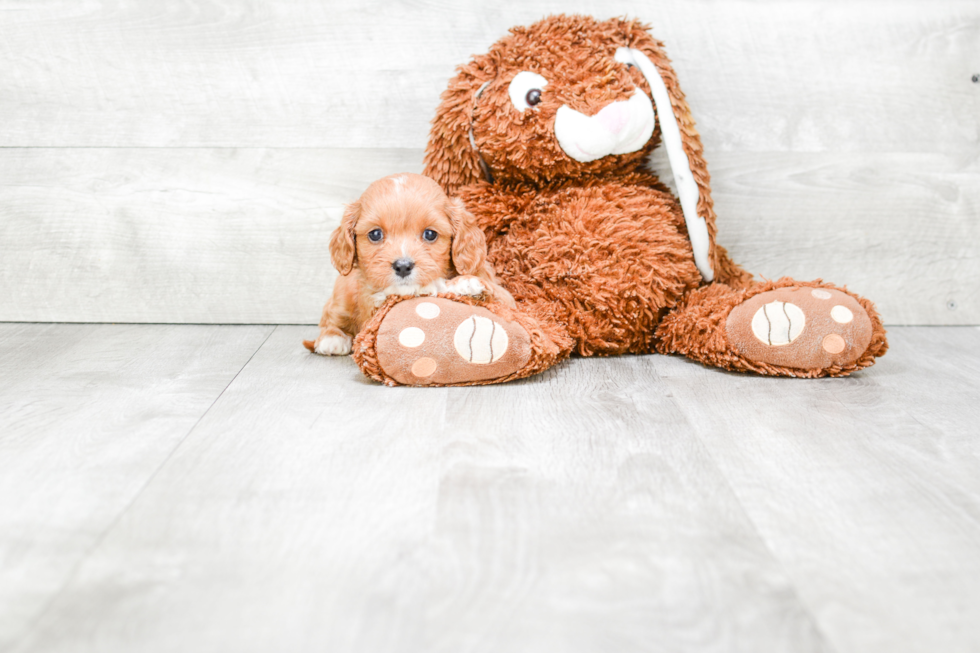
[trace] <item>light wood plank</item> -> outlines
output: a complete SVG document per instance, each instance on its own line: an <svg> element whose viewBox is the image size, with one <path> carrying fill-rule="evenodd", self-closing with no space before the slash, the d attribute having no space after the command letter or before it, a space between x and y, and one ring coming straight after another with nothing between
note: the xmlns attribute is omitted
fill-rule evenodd
<svg viewBox="0 0 980 653"><path fill-rule="evenodd" d="M0 650L10 651L74 574L78 564L97 543L264 340L272 327L195 327L91 325L0 325L0 484Z"/></svg>
<svg viewBox="0 0 980 653"><path fill-rule="evenodd" d="M53 149L0 151L3 268L0 272L0 320L298 323L314 320L334 276L323 250L341 206L382 173L420 169L419 154L437 98L454 65L493 42L510 27L558 10L604 15L637 13L633 4L538 0L493 13L471 4L399 3L345 5L315 1L241 3L232 0L78 5L61 0L32 3L0 1L0 56L8 91L0 95L0 145L213 145L344 146L356 148L307 151L272 149L190 150L177 152ZM970 324L980 321L980 269L976 223L980 102L970 68L980 55L980 9L974 2L830 3L810 0L785 6L742 1L729 3L665 2L640 12L669 47L699 122L713 170L723 243L752 271L767 276L825 277L874 298L889 324Z"/></svg>
<svg viewBox="0 0 980 653"><path fill-rule="evenodd" d="M6 183L0 191L0 241L5 265L0 266L0 320L201 323L315 323L336 277L328 252L329 233L339 224L344 202L354 201L374 178L397 172L422 170L419 151L192 149L0 149L0 174Z"/></svg>
<svg viewBox="0 0 980 653"><path fill-rule="evenodd" d="M841 652L896 651L967 653L980 649L980 584L980 438L978 434L980 383L980 329L893 329L892 348L876 367L845 380L789 381L723 374L678 361L663 371L667 383L764 538L781 563L832 645Z"/></svg>
<svg viewBox="0 0 980 653"><path fill-rule="evenodd" d="M0 320L207 323L315 323L335 277L327 249L329 234L339 222L343 204L356 198L372 180L389 173L421 170L421 150L217 149L11 149L0 149L0 215L0 250L5 264L0 267ZM940 154L903 155L839 153L721 154L714 157L714 186L719 215L720 241L750 270L763 277L826 278L873 298L889 324L967 324L980 322L980 222L980 169L977 162ZM660 156L653 166L665 170Z"/></svg>
<svg viewBox="0 0 980 653"><path fill-rule="evenodd" d="M25 642L20 651L308 650L351 651L808 651L829 650L674 402L660 387L649 358L578 359L535 379L500 387L452 389L390 389L367 383L349 360L309 356L298 343L310 327L279 327L91 556Z"/></svg>
<svg viewBox="0 0 980 653"><path fill-rule="evenodd" d="M788 276L803 280L820 278L843 285L874 300L888 325L949 324L980 324L980 160L947 155L778 153L716 156L712 177L719 220L719 240L744 267L762 278Z"/></svg>
<svg viewBox="0 0 980 653"><path fill-rule="evenodd" d="M437 99L454 67L483 51L511 26L529 23L554 12L636 16L655 25L655 35L666 43L696 114L709 153L719 151L977 152L980 99L971 80L980 57L980 8L974 0L934 2L864 0L842 3L814 0L789 3L670 0L641 6L627 0L534 0L492 9L484 3L398 2L171 0L164 2L97 2L4 0L0 5L0 68L5 72L0 102L0 146L100 146L423 147Z"/></svg>

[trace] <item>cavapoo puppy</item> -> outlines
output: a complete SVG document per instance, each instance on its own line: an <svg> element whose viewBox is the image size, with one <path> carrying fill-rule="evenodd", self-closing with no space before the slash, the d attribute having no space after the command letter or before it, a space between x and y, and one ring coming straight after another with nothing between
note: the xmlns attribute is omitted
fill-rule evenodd
<svg viewBox="0 0 980 653"><path fill-rule="evenodd" d="M431 295L442 293L476 296L485 293L513 307L514 301L510 294L498 284L492 267L488 262L485 236L459 199L450 199L436 182L422 175L405 173L382 178L371 184L358 200L347 206L341 224L332 235L330 243L331 258L340 275L336 280L332 297L326 303L319 323L320 333L315 341L303 341L309 350L322 355L345 355L350 353L353 338L389 295Z"/></svg>

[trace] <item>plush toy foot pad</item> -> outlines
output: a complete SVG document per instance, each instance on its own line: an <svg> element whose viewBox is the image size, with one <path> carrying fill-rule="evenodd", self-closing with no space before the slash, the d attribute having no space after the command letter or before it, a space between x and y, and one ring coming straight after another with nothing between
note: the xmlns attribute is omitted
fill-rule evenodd
<svg viewBox="0 0 980 653"><path fill-rule="evenodd" d="M522 326L506 320L484 308L436 297L415 299L399 302L384 317L378 332L376 348L378 363L386 374L399 383L407 385L456 385L497 379L515 373L527 364L531 356L530 337Z"/></svg>
<svg viewBox="0 0 980 653"><path fill-rule="evenodd" d="M873 331L872 322L864 308L853 297L832 288L795 287L777 289L758 294L735 307L728 316L726 327L727 337L741 355L752 361L798 369L825 369L834 366L847 366L857 361L870 345Z"/></svg>

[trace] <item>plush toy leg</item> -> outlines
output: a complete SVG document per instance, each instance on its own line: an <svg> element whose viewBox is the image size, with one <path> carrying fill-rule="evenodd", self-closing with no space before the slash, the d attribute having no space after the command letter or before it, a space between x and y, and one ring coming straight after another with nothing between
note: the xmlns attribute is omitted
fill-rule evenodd
<svg viewBox="0 0 980 653"><path fill-rule="evenodd" d="M454 295L441 295L434 297L390 297L354 340L353 357L363 372L372 379L389 385L452 386L500 383L529 376L550 367L570 353L572 342L555 328L540 324L533 318L495 302Z"/></svg>
<svg viewBox="0 0 980 653"><path fill-rule="evenodd" d="M870 301L819 280L812 282L797 282L790 278L761 284L745 290L734 290L723 284L708 285L689 293L679 305L662 320L657 330L657 349L662 353L678 353L706 364L736 371L750 371L767 375L805 377L844 376L870 365L887 350L887 343L880 317Z"/></svg>

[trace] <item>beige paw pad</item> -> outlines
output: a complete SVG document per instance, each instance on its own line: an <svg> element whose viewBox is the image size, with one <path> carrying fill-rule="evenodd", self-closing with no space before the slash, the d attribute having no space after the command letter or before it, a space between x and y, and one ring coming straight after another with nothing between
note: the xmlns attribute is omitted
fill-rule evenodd
<svg viewBox="0 0 980 653"><path fill-rule="evenodd" d="M508 340L506 330L495 321L485 317L473 315L462 322L457 328L454 335L454 346L459 355L465 360L474 364L487 364L495 362L501 358L507 350Z"/></svg>
<svg viewBox="0 0 980 653"><path fill-rule="evenodd" d="M840 335L834 334L828 334L822 341L822 346L824 350L831 354L840 354L846 347L846 343Z"/></svg>
<svg viewBox="0 0 980 653"><path fill-rule="evenodd" d="M771 346L781 346L789 344L798 338L805 326L806 319L802 310L793 304L776 300L764 305L757 310L752 320L751 326L753 333L758 340Z"/></svg>
<svg viewBox="0 0 980 653"><path fill-rule="evenodd" d="M856 299L841 291L825 288L796 287L778 289L757 294L731 310L726 323L726 334L729 341L738 353L751 361L789 368L810 370L849 365L857 361L870 345L873 328L867 313Z"/></svg>
<svg viewBox="0 0 980 653"><path fill-rule="evenodd" d="M830 314L832 319L836 322L842 324L846 324L850 322L854 319L854 315L852 311L845 307L840 305L836 305L831 310Z"/></svg>
<svg viewBox="0 0 980 653"><path fill-rule="evenodd" d="M438 365L434 359L426 357L421 357L412 366L412 373L416 376L422 378L429 377L434 373L438 366Z"/></svg>
<svg viewBox="0 0 980 653"><path fill-rule="evenodd" d="M429 320L436 319L440 313L440 306L428 301L418 303L415 310L417 314L424 319Z"/></svg>
<svg viewBox="0 0 980 653"><path fill-rule="evenodd" d="M400 345L410 348L415 348L421 345L425 339L425 333L422 329L415 327L407 327L400 332L398 337Z"/></svg>

